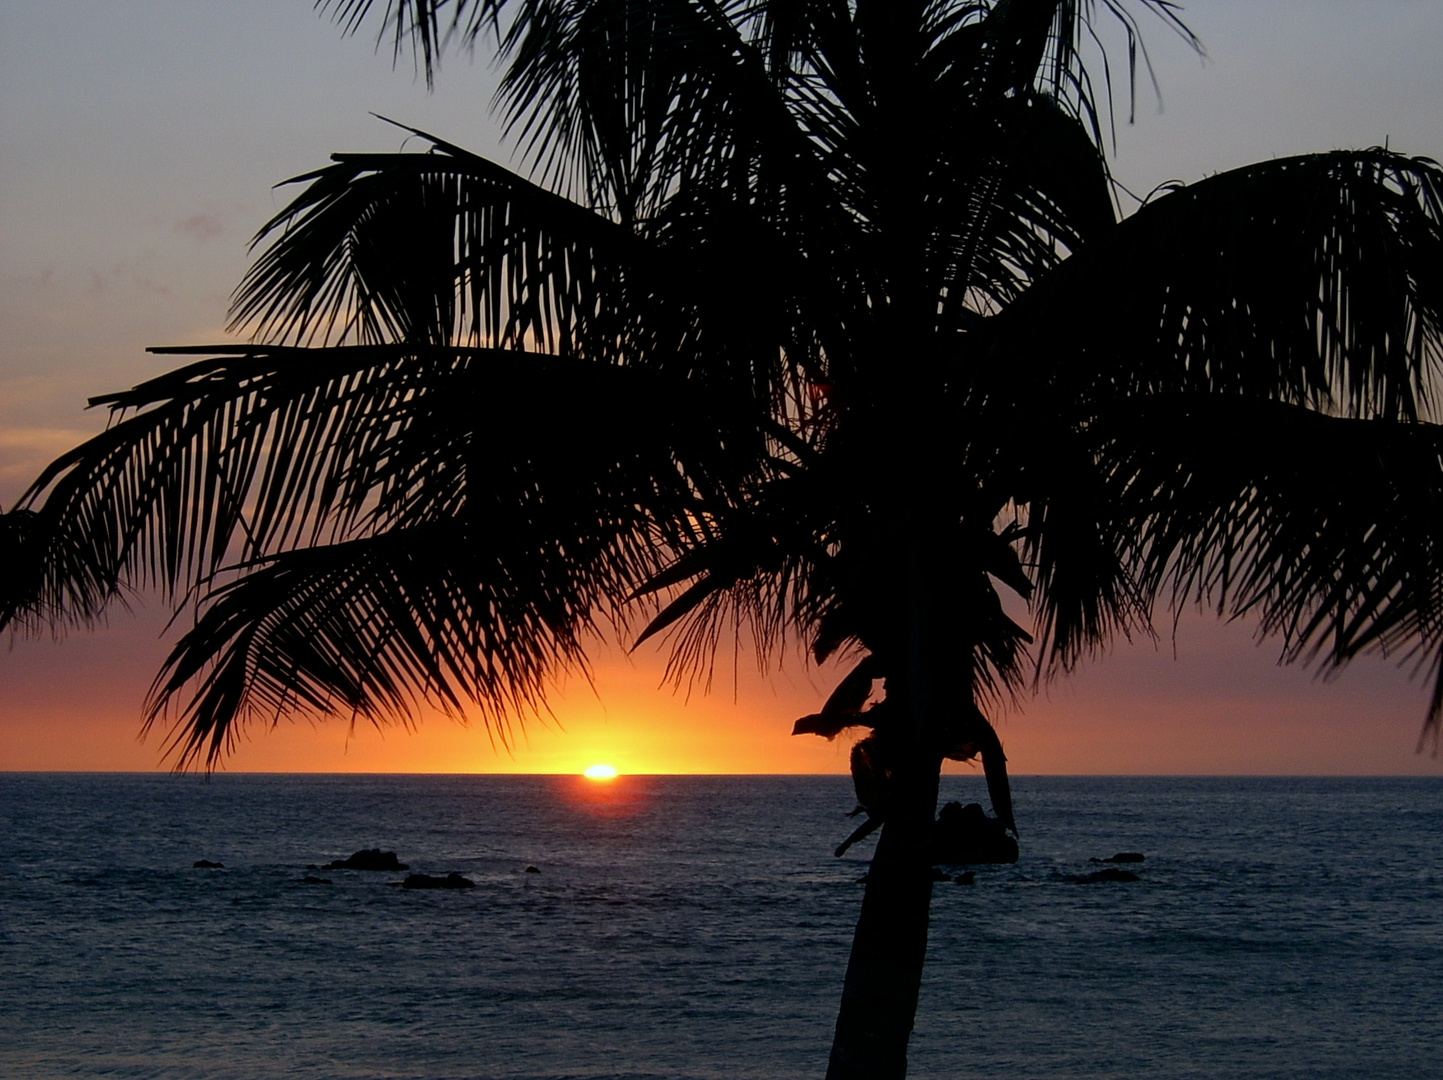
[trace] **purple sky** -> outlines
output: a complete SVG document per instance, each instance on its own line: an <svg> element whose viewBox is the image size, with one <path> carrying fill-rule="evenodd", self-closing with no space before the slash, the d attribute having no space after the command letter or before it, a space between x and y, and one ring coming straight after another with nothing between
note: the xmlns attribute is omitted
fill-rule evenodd
<svg viewBox="0 0 1443 1080"><path fill-rule="evenodd" d="M43 463L99 427L104 416L82 411L86 396L131 385L169 365L143 352L147 345L222 341L228 295L247 265L246 240L286 198L272 184L321 164L331 150L399 150L402 135L368 115L379 112L507 161L486 107L493 79L487 63L452 57L430 96L406 63L397 71L369 38L345 39L302 0L5 0L0 17L0 506L8 507ZM1410 153L1443 156L1443 5L1433 0L1211 0L1184 11L1210 52L1202 62L1160 24L1144 18L1163 102L1140 80L1136 124L1118 131L1117 174L1137 194L1270 156L1383 143ZM1336 684L1322 686L1304 671L1276 669L1274 648L1253 646L1250 629L1187 616L1177 643L1122 645L1107 660L1055 686L1002 725L1015 770L1025 772L1443 772L1440 760L1413 753L1426 690L1381 662L1362 664ZM110 631L65 642L18 642L0 655L0 768L153 768L160 743L133 744L140 698L164 650L155 613L136 621L118 613ZM656 673L611 657L602 667L628 709L721 728L715 746L733 733L736 753L716 759L729 770L774 760L784 769L844 770L845 754L824 743L803 752L786 739L791 720L829 689L825 675L807 676L797 663L772 686L744 674L736 696L688 706L662 689L646 707L634 702ZM471 754L458 768L555 767L565 737L542 733L499 766L484 736L432 724L417 741L390 735L382 757L366 757L375 736L283 729L235 767L351 768L359 759L419 768ZM574 690L565 697L579 731L589 696ZM656 761L692 760L700 751L691 746ZM612 706L609 731L627 723Z"/></svg>

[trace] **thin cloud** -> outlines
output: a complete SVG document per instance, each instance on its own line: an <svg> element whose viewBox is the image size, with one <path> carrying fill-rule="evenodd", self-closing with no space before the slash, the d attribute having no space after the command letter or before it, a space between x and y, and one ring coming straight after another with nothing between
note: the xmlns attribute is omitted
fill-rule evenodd
<svg viewBox="0 0 1443 1080"><path fill-rule="evenodd" d="M226 234L230 230L220 214L212 212L194 214L179 222L173 227L176 232L202 243L213 240Z"/></svg>

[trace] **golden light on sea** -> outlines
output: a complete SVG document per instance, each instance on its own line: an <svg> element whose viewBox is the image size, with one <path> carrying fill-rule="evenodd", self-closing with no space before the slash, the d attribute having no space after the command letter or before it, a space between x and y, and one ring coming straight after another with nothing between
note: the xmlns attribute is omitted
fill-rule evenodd
<svg viewBox="0 0 1443 1080"><path fill-rule="evenodd" d="M590 766L584 770L583 775L592 781L607 781L615 779L618 775L617 769L609 764L598 763Z"/></svg>

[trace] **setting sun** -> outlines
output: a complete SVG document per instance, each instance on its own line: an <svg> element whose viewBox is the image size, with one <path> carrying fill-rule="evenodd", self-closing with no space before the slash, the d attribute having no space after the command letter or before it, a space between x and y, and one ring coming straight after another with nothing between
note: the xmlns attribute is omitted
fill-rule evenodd
<svg viewBox="0 0 1443 1080"><path fill-rule="evenodd" d="M617 778L618 772L616 768L608 764L594 764L584 770L584 776L592 780L611 780Z"/></svg>

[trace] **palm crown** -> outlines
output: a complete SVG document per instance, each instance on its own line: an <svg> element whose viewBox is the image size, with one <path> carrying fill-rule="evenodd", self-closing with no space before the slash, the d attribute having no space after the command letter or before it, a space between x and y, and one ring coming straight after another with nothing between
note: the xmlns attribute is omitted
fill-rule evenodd
<svg viewBox="0 0 1443 1080"><path fill-rule="evenodd" d="M22 624L94 618L125 586L157 585L201 608L156 681L151 717L191 686L174 737L182 759L217 763L239 723L296 710L407 719L422 701L454 712L477 706L504 737L511 718L540 704L555 671L581 665L592 633L671 634L677 675L702 667L720 636L740 628L763 653L798 638L820 659L850 650L858 666L801 731L874 730L856 764L899 837L912 799L930 821L940 758L982 756L997 813L1012 824L1001 747L982 711L1039 672L1070 665L1119 633L1146 632L1155 607L1195 601L1256 618L1292 658L1333 666L1371 649L1437 669L1443 641L1443 486L1435 394L1443 329L1443 175L1433 163L1377 149L1277 160L1159 193L1119 222L1102 144L1107 109L1079 56L1101 13L1134 36L1133 13L1114 0L870 3L663 0L388 3L383 25L430 70L442 46L495 33L509 64L499 95L539 184L427 135L422 154L338 154L257 237L269 244L237 292L234 314L255 344L165 350L201 359L101 403L116 411L111 429L53 463L3 525L16 561L2 616ZM353 28L371 14L367 0L326 4ZM1026 600L1034 625L1013 622L998 589ZM1139 1L1185 34L1168 2ZM1438 731L1443 679L1424 730Z"/></svg>

